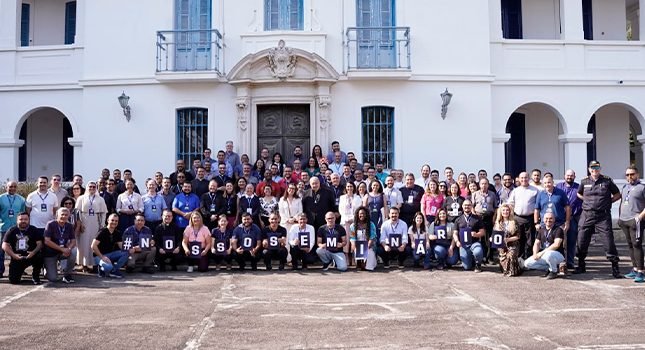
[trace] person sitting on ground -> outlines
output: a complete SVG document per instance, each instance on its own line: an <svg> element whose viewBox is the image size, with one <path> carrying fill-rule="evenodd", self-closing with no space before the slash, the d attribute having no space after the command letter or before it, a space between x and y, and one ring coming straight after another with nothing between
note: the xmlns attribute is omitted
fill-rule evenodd
<svg viewBox="0 0 645 350"><path fill-rule="evenodd" d="M66 208L58 208L56 215L56 220L50 222L46 225L44 233L44 249L43 253L46 272L45 276L48 281L55 282L58 280L58 261L61 261L61 266L64 273L62 282L68 284L76 282L72 276L73 269L75 265L76 255L77 251L76 246L76 238L73 225L68 222L70 211Z"/></svg>
<svg viewBox="0 0 645 350"><path fill-rule="evenodd" d="M558 275L559 264L564 261L563 248L564 232L561 227L555 225L555 214L548 212L543 217L545 226L539 229L533 248L533 255L524 261L524 268L528 270L539 270L546 271L546 279L555 279Z"/></svg>
<svg viewBox="0 0 645 350"><path fill-rule="evenodd" d="M98 277L124 278L119 269L128 262L128 253L122 249L122 234L118 229L118 222L119 218L118 214L114 213L108 216L108 222L107 226L101 229L96 237L92 242L92 250L94 255L95 263L98 267Z"/></svg>

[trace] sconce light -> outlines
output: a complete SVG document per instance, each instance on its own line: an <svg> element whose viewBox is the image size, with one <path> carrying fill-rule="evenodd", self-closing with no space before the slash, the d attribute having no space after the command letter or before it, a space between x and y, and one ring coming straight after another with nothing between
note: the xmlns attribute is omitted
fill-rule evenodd
<svg viewBox="0 0 645 350"><path fill-rule="evenodd" d="M442 119L445 119L446 117L448 105L449 105L453 94L449 92L447 88L446 89L443 93L440 94L442 100L441 115Z"/></svg>
<svg viewBox="0 0 645 350"><path fill-rule="evenodd" d="M122 93L118 98L119 103L121 107L123 110L124 115L127 121L129 122L131 118L130 106L129 105L128 106L130 97L126 95L123 91Z"/></svg>

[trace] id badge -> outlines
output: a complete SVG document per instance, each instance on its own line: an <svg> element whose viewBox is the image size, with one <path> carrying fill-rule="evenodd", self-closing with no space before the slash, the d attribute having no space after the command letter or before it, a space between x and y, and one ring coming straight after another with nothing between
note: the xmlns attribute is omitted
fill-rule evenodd
<svg viewBox="0 0 645 350"><path fill-rule="evenodd" d="M9 218L13 218L15 215L15 213L13 209L9 209L8 212L8 216Z"/></svg>
<svg viewBox="0 0 645 350"><path fill-rule="evenodd" d="M44 202L42 205L41 203L41 212L47 212L47 206Z"/></svg>
<svg viewBox="0 0 645 350"><path fill-rule="evenodd" d="M482 211L486 212L488 209L488 204L485 202L483 202L481 206L482 210Z"/></svg>
<svg viewBox="0 0 645 350"><path fill-rule="evenodd" d="M246 211L248 214L252 214L252 208L247 208Z"/></svg>
<svg viewBox="0 0 645 350"><path fill-rule="evenodd" d="M18 243L17 250L20 251L26 251L27 249L27 240L24 238L20 239L19 238Z"/></svg>
<svg viewBox="0 0 645 350"><path fill-rule="evenodd" d="M211 204L210 207L210 212L212 213L216 212L216 208L215 204Z"/></svg>
<svg viewBox="0 0 645 350"><path fill-rule="evenodd" d="M151 208L152 212L156 212L157 210L157 209L156 205L152 205Z"/></svg>
<svg viewBox="0 0 645 350"><path fill-rule="evenodd" d="M189 205L186 205L184 208L185 211L190 211L190 209Z"/></svg>
<svg viewBox="0 0 645 350"><path fill-rule="evenodd" d="M129 205L128 208L129 210L133 210L133 205Z"/></svg>
<svg viewBox="0 0 645 350"><path fill-rule="evenodd" d="M411 195L408 196L408 201L406 201L410 204L412 204L414 199L415 198Z"/></svg>
<svg viewBox="0 0 645 350"><path fill-rule="evenodd" d="M388 201L386 202L388 207L391 207L391 201Z"/></svg>
<svg viewBox="0 0 645 350"><path fill-rule="evenodd" d="M89 209L88 211L88 215L90 216L94 216L94 211L93 209Z"/></svg>
<svg viewBox="0 0 645 350"><path fill-rule="evenodd" d="M437 212L437 208L433 206L433 207L430 208L430 215L435 216Z"/></svg>
<svg viewBox="0 0 645 350"><path fill-rule="evenodd" d="M63 239L59 240L59 246L62 248L66 247L65 246L65 241L66 240Z"/></svg>
<svg viewBox="0 0 645 350"><path fill-rule="evenodd" d="M339 204L339 198L336 198L335 201L335 205L338 206Z"/></svg>

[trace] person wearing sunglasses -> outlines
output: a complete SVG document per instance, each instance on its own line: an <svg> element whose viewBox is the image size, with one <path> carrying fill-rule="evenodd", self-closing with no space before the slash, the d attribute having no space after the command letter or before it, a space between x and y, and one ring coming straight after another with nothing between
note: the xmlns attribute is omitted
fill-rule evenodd
<svg viewBox="0 0 645 350"><path fill-rule="evenodd" d="M624 276L627 278L633 278L635 283L642 283L645 281L644 270L644 262L642 242L643 232L645 225L641 225L641 221L645 216L645 186L639 181L639 172L635 166L631 166L626 169L625 175L628 182L623 187L621 191L621 202L619 208L619 217L618 224L625 235L629 249L632 267L629 273Z"/></svg>
<svg viewBox="0 0 645 350"><path fill-rule="evenodd" d="M622 278L619 267L619 256L616 247L612 230L611 211L612 203L621 199L620 191L611 178L601 174L601 166L598 161L594 160L589 163L588 171L591 175L582 179L578 192L578 196L582 201L582 212L579 225L578 246L577 257L578 255L578 265L573 273L586 273L586 259L591 238L594 233L604 236L603 244L607 260L611 261L612 269L612 276L616 278Z"/></svg>
<svg viewBox="0 0 645 350"><path fill-rule="evenodd" d="M62 201L64 197L68 196L68 191L61 187L61 176L58 174L53 174L51 180L51 184L49 190L52 194L56 196L60 202Z"/></svg>

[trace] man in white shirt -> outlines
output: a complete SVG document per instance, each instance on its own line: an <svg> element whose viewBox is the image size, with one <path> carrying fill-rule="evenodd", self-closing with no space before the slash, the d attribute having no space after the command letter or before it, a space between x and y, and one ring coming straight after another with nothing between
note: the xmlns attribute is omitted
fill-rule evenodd
<svg viewBox="0 0 645 350"><path fill-rule="evenodd" d="M384 221L381 227L379 246L377 248L377 254L383 260L384 268L388 269L390 264L390 259L398 258L399 268L403 268L405 259L409 253L408 244L408 227L406 223L399 219L399 209L393 206L389 211L389 220Z"/></svg>
<svg viewBox="0 0 645 350"><path fill-rule="evenodd" d="M30 224L37 228L38 233L43 236L45 228L48 222L55 219L55 215L60 204L55 194L49 192L47 187L48 179L45 175L38 178L38 189L28 195L26 199L26 208L27 212L30 216Z"/></svg>
<svg viewBox="0 0 645 350"><path fill-rule="evenodd" d="M426 189L428 184L431 179L430 177L431 169L429 165L428 164L424 164L421 168L421 175L415 182L415 184L421 186L424 190Z"/></svg>
<svg viewBox="0 0 645 350"><path fill-rule="evenodd" d="M537 188L529 184L529 177L527 172L523 172L518 176L520 185L512 190L506 203L512 206L518 227L520 238L520 254L525 259L532 255L533 242L535 238L536 230L535 232L534 212L536 204L536 198L539 191Z"/></svg>
<svg viewBox="0 0 645 350"><path fill-rule="evenodd" d="M385 178L385 182L384 195L387 206L389 208L393 207L400 208L403 202L403 199L400 191L394 185L394 178L390 175Z"/></svg>
<svg viewBox="0 0 645 350"><path fill-rule="evenodd" d="M53 176L52 174L51 185L48 192L50 192L56 196L59 202L60 203L68 194L67 190L61 187L61 176L58 174L54 174Z"/></svg>
<svg viewBox="0 0 645 350"><path fill-rule="evenodd" d="M301 263L303 269L307 269L308 265L314 263L317 257L316 250L316 236L314 226L307 224L307 216L305 213L301 213L298 217L298 225L293 225L288 233L287 240L290 246L290 253L292 257L292 270L299 270L299 263Z"/></svg>

